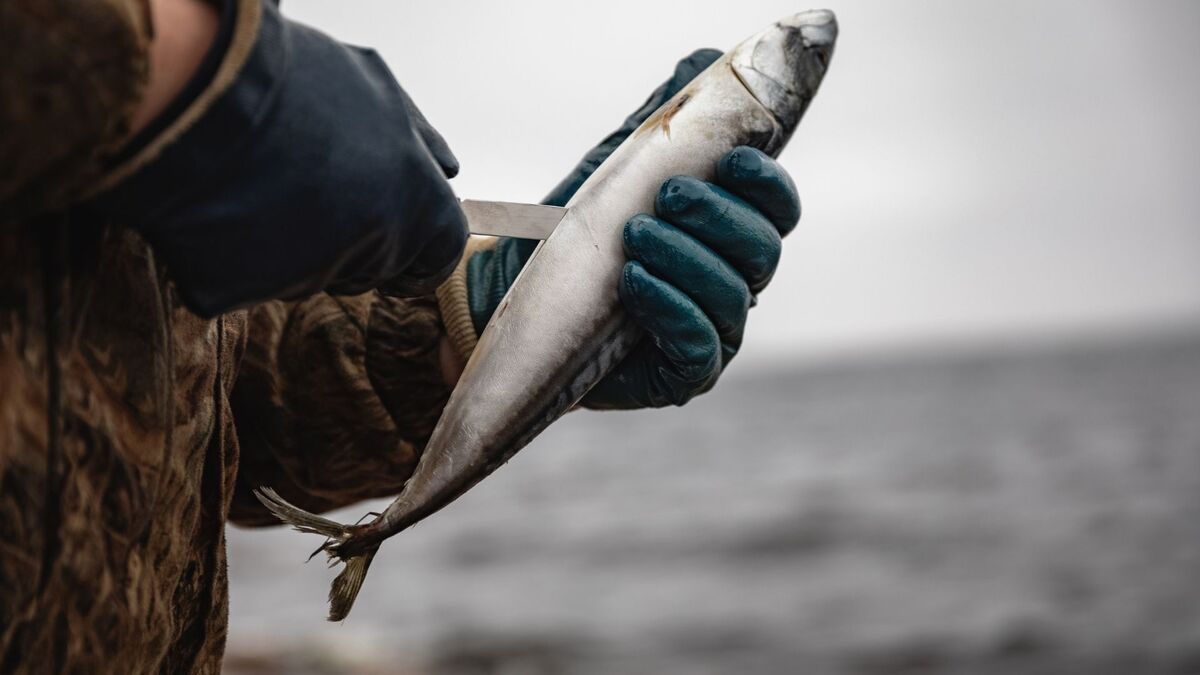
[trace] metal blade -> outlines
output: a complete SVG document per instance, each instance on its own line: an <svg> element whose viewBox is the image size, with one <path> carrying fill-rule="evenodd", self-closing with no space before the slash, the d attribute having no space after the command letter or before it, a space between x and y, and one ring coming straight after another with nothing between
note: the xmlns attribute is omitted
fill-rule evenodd
<svg viewBox="0 0 1200 675"><path fill-rule="evenodd" d="M532 204L461 199L459 204L467 218L470 230L473 234L543 240L549 237L566 213L567 208Z"/></svg>

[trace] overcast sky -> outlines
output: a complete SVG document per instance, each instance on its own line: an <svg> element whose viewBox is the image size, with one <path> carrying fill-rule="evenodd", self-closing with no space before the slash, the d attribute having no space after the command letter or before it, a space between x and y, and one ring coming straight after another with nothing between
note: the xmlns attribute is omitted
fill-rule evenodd
<svg viewBox="0 0 1200 675"><path fill-rule="evenodd" d="M1200 321L1200 3L1175 2L896 2L830 2L843 30L826 82L781 160L797 179L805 206L801 226L787 241L780 272L752 314L745 352L757 358L888 350L1158 330ZM285 0L284 12L348 41L375 47L455 151L464 167L453 183L460 197L536 201L670 72L676 60L697 47L727 48L781 16L809 8L793 2L482 2Z"/></svg>

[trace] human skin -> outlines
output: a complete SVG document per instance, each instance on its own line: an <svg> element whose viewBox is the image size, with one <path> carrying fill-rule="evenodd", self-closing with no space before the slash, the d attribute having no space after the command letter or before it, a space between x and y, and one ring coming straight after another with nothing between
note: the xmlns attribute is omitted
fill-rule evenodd
<svg viewBox="0 0 1200 675"><path fill-rule="evenodd" d="M444 380L448 385L453 386L457 383L465 367L466 363L453 347L447 337L443 336L440 341L439 346L439 363Z"/></svg>
<svg viewBox="0 0 1200 675"><path fill-rule="evenodd" d="M131 135L143 129L162 112L183 89L200 65L216 38L220 16L214 6L202 0L150 0L151 18L153 27L149 53L149 76L142 98L131 119Z"/></svg>

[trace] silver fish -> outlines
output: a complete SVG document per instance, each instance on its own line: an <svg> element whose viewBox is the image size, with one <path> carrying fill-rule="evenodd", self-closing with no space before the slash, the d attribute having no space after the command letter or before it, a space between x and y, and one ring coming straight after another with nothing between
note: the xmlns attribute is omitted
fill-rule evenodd
<svg viewBox="0 0 1200 675"><path fill-rule="evenodd" d="M636 129L576 192L561 223L533 255L493 315L448 402L415 471L396 500L374 520L364 525L345 525L299 510L265 487L257 495L274 514L300 531L324 535L328 539L315 553L325 551L333 563L347 563L330 589L330 620L342 620L350 610L380 543L445 506L498 468L570 408L632 349L643 333L623 312L617 293L619 275L625 261L621 232L626 221L637 213L652 212L658 187L671 176L685 174L712 181L718 159L735 147L748 144L774 156L784 148L826 72L838 31L833 13L817 9L785 18L746 40L712 64Z"/></svg>

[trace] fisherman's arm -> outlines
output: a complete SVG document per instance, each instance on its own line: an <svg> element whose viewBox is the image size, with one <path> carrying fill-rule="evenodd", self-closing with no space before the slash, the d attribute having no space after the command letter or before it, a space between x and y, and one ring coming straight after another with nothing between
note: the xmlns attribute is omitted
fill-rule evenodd
<svg viewBox="0 0 1200 675"><path fill-rule="evenodd" d="M277 525L279 521L268 513L249 490L267 484L304 509L320 512L369 498L395 495L410 475L451 391L440 368L440 349L446 333L435 297L398 298L374 292L344 298L321 293L298 302L267 302L248 311L248 342L231 400L241 448L238 483L229 517L241 525Z"/></svg>
<svg viewBox="0 0 1200 675"><path fill-rule="evenodd" d="M457 160L374 51L348 45L285 17L270 0L220 0L217 35L194 75L177 92L178 82L150 88L134 120L144 125L108 160L109 170L79 209L137 230L150 244L184 304L205 318L272 299L298 299L322 292L353 296L381 286L401 295L428 294L447 276L460 257L466 237L466 222L447 180L458 171ZM168 59L186 60L187 50L164 48ZM165 4L196 0L154 0Z"/></svg>
<svg viewBox="0 0 1200 675"><path fill-rule="evenodd" d="M52 141L58 133L68 151L90 138L96 171L81 172L68 199L93 218L136 229L147 239L173 285L172 295L205 316L251 304L246 360L234 385L233 412L242 445L243 481L296 487L297 501L315 509L396 491L407 477L449 393L438 352L447 346L433 290L458 261L466 237L465 224L447 180L458 168L449 149L373 52L345 45L280 15L273 2L238 0L196 5L196 0L155 0L155 15L147 3L113 0L63 5L81 16L49 26L48 37L14 31L9 13L41 16L41 0L1 4L5 40L0 48L27 47L40 38L66 47L50 54L82 79L79 92L36 80L38 51L4 66L6 92L27 84L34 96L5 102L5 143L16 140L12 127ZM97 113L74 126L66 113L41 126L33 109L41 83L49 93L64 94L63 109ZM36 201L27 185L0 181L15 200ZM75 50L95 33L102 49L94 59ZM30 162L39 157L36 145L26 155L3 155ZM113 56L130 61L109 77ZM64 164L47 144L51 168ZM392 296L363 291L385 286Z"/></svg>
<svg viewBox="0 0 1200 675"><path fill-rule="evenodd" d="M146 0L99 0L90 3L65 0L14 0L0 3L0 172L0 221L19 221L31 215L62 208L76 197L103 172L102 158L123 144L147 84L151 42Z"/></svg>

